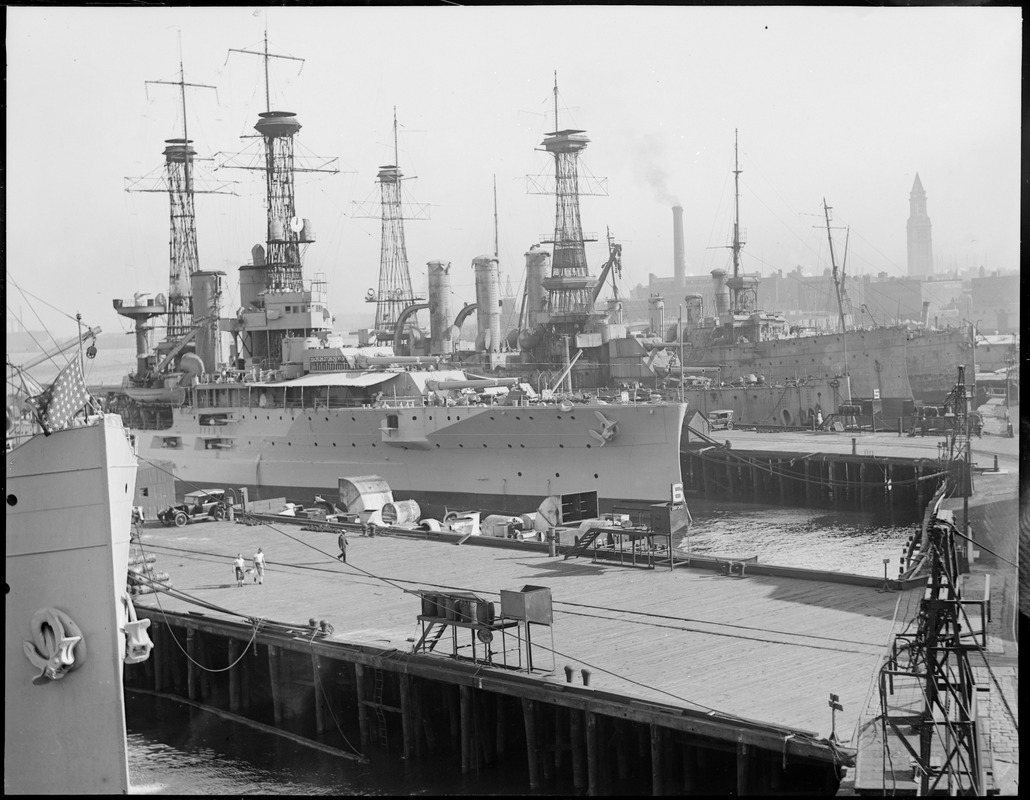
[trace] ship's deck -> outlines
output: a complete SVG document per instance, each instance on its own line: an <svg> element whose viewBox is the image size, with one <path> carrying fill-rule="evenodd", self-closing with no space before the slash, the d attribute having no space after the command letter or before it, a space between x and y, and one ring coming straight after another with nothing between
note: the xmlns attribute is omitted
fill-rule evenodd
<svg viewBox="0 0 1030 800"><path fill-rule="evenodd" d="M152 524L143 533L142 548L157 555L155 570L169 572L174 589L241 614L304 626L310 618L325 619L335 627L332 639L409 652L420 634L421 599L407 590L430 588L472 591L496 603L501 589L518 590L528 584L552 589L554 628L533 627L533 663L541 680L565 682L564 666L573 666L577 685L583 668L591 671L590 687L640 700L708 709L828 736L831 730L830 693L838 695L844 710L836 714L836 735L843 745L855 747L854 730L893 632L904 628L916 613L921 591L881 592L869 586L762 575L739 578L688 567L645 569L591 561L590 556L566 560L543 553L382 536L371 538L349 535L348 564L338 563L336 535L286 525L256 526L208 522L177 529ZM231 562L239 551L248 561L258 547L264 548L268 565L264 585L235 586ZM154 621L160 621L160 609L183 612L195 609L190 603L163 595L141 595L136 601ZM449 634L429 659L447 658ZM553 667L554 675L540 675L539 669ZM199 609L209 617L221 615L208 609Z"/></svg>

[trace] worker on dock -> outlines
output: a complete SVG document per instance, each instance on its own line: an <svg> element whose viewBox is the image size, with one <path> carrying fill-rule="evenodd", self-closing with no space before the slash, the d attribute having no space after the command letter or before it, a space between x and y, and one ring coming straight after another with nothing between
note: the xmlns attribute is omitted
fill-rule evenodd
<svg viewBox="0 0 1030 800"><path fill-rule="evenodd" d="M253 557L254 571L254 583L263 584L263 578L265 571L265 557L261 548L259 547Z"/></svg>
<svg viewBox="0 0 1030 800"><path fill-rule="evenodd" d="M243 557L242 559L242 554L238 553L236 558L234 561L234 570L238 588L244 586L245 564Z"/></svg>
<svg viewBox="0 0 1030 800"><path fill-rule="evenodd" d="M340 551L340 553L337 558L341 561L345 563L347 562L347 548L348 544L345 532L340 532L338 539L338 544Z"/></svg>

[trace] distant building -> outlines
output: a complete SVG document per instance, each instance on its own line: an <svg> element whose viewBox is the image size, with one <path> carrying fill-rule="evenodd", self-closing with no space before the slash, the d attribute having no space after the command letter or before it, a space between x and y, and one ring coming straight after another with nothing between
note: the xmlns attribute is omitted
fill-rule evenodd
<svg viewBox="0 0 1030 800"><path fill-rule="evenodd" d="M926 195L917 172L910 195L910 214L907 224L907 258L908 276L913 277L925 277L933 274L931 223L926 207Z"/></svg>
<svg viewBox="0 0 1030 800"><path fill-rule="evenodd" d="M996 272L971 280L971 302L970 317L981 321L983 331L994 330L1001 334L1019 333L1020 289L1020 276L1018 272L1003 274Z"/></svg>

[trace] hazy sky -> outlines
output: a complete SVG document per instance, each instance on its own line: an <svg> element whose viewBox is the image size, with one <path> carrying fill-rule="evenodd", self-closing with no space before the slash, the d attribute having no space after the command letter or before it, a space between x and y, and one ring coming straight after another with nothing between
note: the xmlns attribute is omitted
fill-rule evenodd
<svg viewBox="0 0 1030 800"><path fill-rule="evenodd" d="M581 157L581 173L607 179L608 195L582 198L583 231L599 234L587 255L594 275L606 260L605 228L623 243L624 288L673 271L671 205L683 205L688 275L727 265L732 218L734 130L739 129L741 224L747 233L743 267L764 273L801 266L812 275L830 266L821 199L833 208L834 225L850 226L848 272L905 274L909 191L917 171L927 193L937 271L985 264L989 270L1019 268L1021 8L746 8L579 7L198 9L171 8L7 8L7 308L33 329L42 321L65 332L75 311L106 331L128 330L129 322L114 315L111 298L168 291L168 196L125 192L125 178L162 172L164 140L182 135L178 89L144 82L179 79L180 41L187 82L217 85L188 92L186 122L200 156L254 150L253 125L265 108L262 60L229 49L260 49L267 24L270 51L306 59L270 61L272 107L298 114L297 152L339 157L340 174L297 176L297 215L310 219L318 237L305 256L305 274L325 273L340 329L350 314L373 311L362 298L378 281L380 223L356 216L356 205L377 200L376 169L393 161L392 108L400 121L399 158L407 200L429 206L429 220L406 223L407 251L415 290L425 291L426 261L451 261L456 299L474 301L473 257L494 249L493 181L496 176L501 273L519 289L527 248L554 229L554 198L527 192L526 176L553 173L551 157L536 148L554 125L554 73L559 77L559 127L585 129L592 141ZM201 267L226 270L229 288L236 291L236 269L264 237L263 183L254 171L219 169L217 159L202 163L215 180L237 180L237 197L196 197ZM12 281L61 312L15 290Z"/></svg>

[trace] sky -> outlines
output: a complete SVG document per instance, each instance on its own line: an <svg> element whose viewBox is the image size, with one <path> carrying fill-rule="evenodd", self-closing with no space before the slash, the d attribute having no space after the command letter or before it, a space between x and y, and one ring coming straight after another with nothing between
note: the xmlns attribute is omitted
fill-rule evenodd
<svg viewBox="0 0 1030 800"><path fill-rule="evenodd" d="M733 214L734 138L738 142L743 268L766 275L800 266L807 275L830 268L823 200L831 207L835 253L848 238L847 272L904 276L909 195L917 172L927 194L936 272L966 268L1019 269L1021 8L909 8L542 6L540 7L7 8L7 313L30 327L75 333L74 314L107 331L130 330L130 322L114 314L111 299L168 291L168 196L126 191L126 177L161 176L164 140L183 135L179 88L147 81L178 81L181 58L186 82L216 86L187 90L185 122L198 153L201 188L235 181L235 195L197 194L196 213L201 268L227 272L227 314L238 307L237 273L266 228L261 173L222 167L226 155L255 152L254 124L265 107L263 59L229 50L262 50L266 28L270 52L304 60L269 60L271 107L297 113L296 153L337 158L337 174L304 173L296 179L297 216L310 219L318 239L305 254L305 276L325 274L339 331L375 310L363 298L378 282L381 222L374 217L378 166L394 163L394 112L398 121L397 154L412 219L405 224L407 253L415 291L425 292L427 261L450 261L455 299L474 303L473 258L498 248L503 287L520 290L526 249L554 231L554 197L527 191L553 173L552 157L538 149L545 133L555 130L555 75L558 88L558 127L585 130L591 142L580 158L580 186L607 190L580 198L583 229L599 238L586 249L592 275L607 259L606 231L623 245L623 291L673 272L672 205L683 206L687 275L728 266Z"/></svg>

